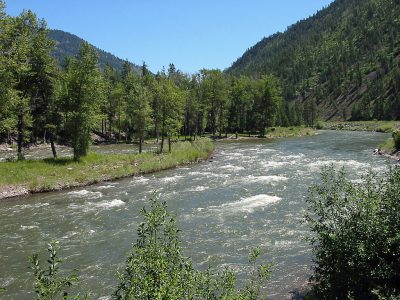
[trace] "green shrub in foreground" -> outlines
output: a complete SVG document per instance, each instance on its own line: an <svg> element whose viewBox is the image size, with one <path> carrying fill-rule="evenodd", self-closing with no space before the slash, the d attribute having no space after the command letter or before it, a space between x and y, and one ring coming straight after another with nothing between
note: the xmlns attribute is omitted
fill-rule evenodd
<svg viewBox="0 0 400 300"><path fill-rule="evenodd" d="M399 287L400 275L400 170L395 168L380 176L371 172L364 177L360 183L354 183L347 179L344 170L337 172L330 166L322 172L322 184L311 186L309 195L307 199L308 209L306 220L314 235L311 241L313 247L315 270L312 280L314 284L314 291L316 299L400 299L400 291Z"/></svg>
<svg viewBox="0 0 400 300"><path fill-rule="evenodd" d="M172 299L243 300L253 300L262 298L260 293L263 282L270 277L270 264L255 266L256 261L261 251L257 248L251 252L249 262L254 267L244 288L240 289L236 288L236 277L234 272L228 268L221 272L214 273L210 269L204 272L196 270L193 266L191 260L183 255L179 233L175 219L167 210L166 204L159 202L155 196L149 210L143 208L141 213L145 221L138 226L138 238L127 258L124 271L119 275L119 284L112 295L112 299L129 299L142 300L157 299L168 300ZM37 299L43 300L54 299L60 295L68 296L65 289L77 281L77 277L73 274L66 277L57 277L58 265L60 261L56 256L55 244L50 244L49 249L50 254L49 271L43 271L35 254L31 259L35 276L35 288L37 295ZM71 299L83 299L76 296Z"/></svg>

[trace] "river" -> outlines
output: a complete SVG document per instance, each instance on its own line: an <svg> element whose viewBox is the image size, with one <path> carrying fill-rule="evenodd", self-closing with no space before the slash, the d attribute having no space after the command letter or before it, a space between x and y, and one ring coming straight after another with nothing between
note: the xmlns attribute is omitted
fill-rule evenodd
<svg viewBox="0 0 400 300"><path fill-rule="evenodd" d="M338 168L344 166L352 178L356 179L369 169L382 173L389 163L385 158L372 155L372 150L390 135L377 133L322 131L316 136L268 141L256 141L217 143L213 158L206 162L146 176L121 180L78 189L42 194L0 202L0 285L8 289L5 299L32 299L32 276L29 272L27 258L31 254L39 252L46 255L46 243L52 240L59 240L62 247L63 267L68 270L79 269L81 290L92 291L92 300L110 295L116 286L116 274L123 266L126 255L136 238L136 230L140 221L139 210L145 206L155 190L177 217L186 254L192 258L196 266L202 269L212 266L218 269L231 266L241 279L248 270L248 253L254 246L261 246L264 252L260 260L273 262L273 275L267 284L265 291L272 299L285 299L294 288L304 285L311 272L311 250L304 238L309 234L305 225L301 223L305 210L305 198L308 187L319 179L319 172L323 166L333 164Z"/></svg>

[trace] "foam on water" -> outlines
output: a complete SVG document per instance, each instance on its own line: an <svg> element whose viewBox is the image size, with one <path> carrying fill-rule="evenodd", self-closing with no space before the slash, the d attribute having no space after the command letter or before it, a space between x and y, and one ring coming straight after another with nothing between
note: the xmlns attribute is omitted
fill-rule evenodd
<svg viewBox="0 0 400 300"><path fill-rule="evenodd" d="M48 203L37 203L35 204L29 204L21 205L17 205L14 207L21 209L26 209L39 208L51 205Z"/></svg>
<svg viewBox="0 0 400 300"><path fill-rule="evenodd" d="M28 225L26 226L24 225L19 226L21 227L21 230L27 230L32 229L39 228L38 226L34 225Z"/></svg>
<svg viewBox="0 0 400 300"><path fill-rule="evenodd" d="M260 208L261 210L270 205L278 202L282 199L276 196L272 196L265 194L257 195L245 198L242 198L238 201L231 202L225 203L219 206L211 206L210 209L215 209L221 211L232 213L238 213L246 212L251 213L255 211L255 209Z"/></svg>
<svg viewBox="0 0 400 300"><path fill-rule="evenodd" d="M343 167L349 169L360 169L367 170L369 166L368 164L359 162L354 160L321 160L314 162L310 162L308 165L309 168L314 171L320 171L323 167L327 166L332 165L337 168L338 167Z"/></svg>
<svg viewBox="0 0 400 300"><path fill-rule="evenodd" d="M283 176L272 176L274 175L268 176L256 176L250 175L244 178L245 183L246 182L260 182L273 184L286 181L288 180L288 178Z"/></svg>
<svg viewBox="0 0 400 300"><path fill-rule="evenodd" d="M116 187L113 185L104 185L102 186L98 186L97 189L108 189Z"/></svg>
<svg viewBox="0 0 400 300"><path fill-rule="evenodd" d="M176 182L180 179L184 177L183 176L177 175L171 177L167 177L160 179L161 181L167 183Z"/></svg>
<svg viewBox="0 0 400 300"><path fill-rule="evenodd" d="M103 194L100 192L95 192L83 189L84 190L73 191L68 193L68 195L70 195L74 197L81 198L98 198L102 197Z"/></svg>
<svg viewBox="0 0 400 300"><path fill-rule="evenodd" d="M134 178L131 182L132 183L145 183L149 181L150 180L149 178L141 177L136 177L138 178Z"/></svg>
<svg viewBox="0 0 400 300"><path fill-rule="evenodd" d="M116 207L124 206L125 204L125 202L119 199L114 199L110 201L105 200L97 203L94 203L88 202L95 207L103 209L110 209Z"/></svg>
<svg viewBox="0 0 400 300"><path fill-rule="evenodd" d="M228 170L237 171L244 170L244 167L231 165L232 164L228 164L228 165L221 166L220 169L224 169Z"/></svg>
<svg viewBox="0 0 400 300"><path fill-rule="evenodd" d="M198 186L194 188L190 188L186 191L193 192L195 192L204 191L208 189L209 189L209 187L203 186Z"/></svg>
<svg viewBox="0 0 400 300"><path fill-rule="evenodd" d="M265 161L261 162L261 165L266 168L279 168L284 166L287 165L291 164L291 162L283 161Z"/></svg>

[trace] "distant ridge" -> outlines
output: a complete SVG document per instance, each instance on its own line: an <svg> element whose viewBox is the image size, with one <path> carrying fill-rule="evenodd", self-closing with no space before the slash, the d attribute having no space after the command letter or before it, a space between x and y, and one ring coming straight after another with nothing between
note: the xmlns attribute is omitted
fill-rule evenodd
<svg viewBox="0 0 400 300"><path fill-rule="evenodd" d="M283 33L278 33L265 38L250 48L225 71L229 74L238 75L259 76L265 74L273 74L281 79L286 101L316 101L322 119L400 119L400 0L336 0L327 7L310 17L291 26Z"/></svg>
<svg viewBox="0 0 400 300"><path fill-rule="evenodd" d="M55 49L53 55L61 66L64 61L65 57L78 55L80 44L85 41L77 36L73 34L59 30L50 30L49 37L56 42ZM125 61L117 57L110 53L100 49L96 47L94 47L97 51L99 55L99 65L102 70L108 64L117 70L121 71L123 67ZM141 73L140 67L132 63L131 62L132 69L137 73Z"/></svg>

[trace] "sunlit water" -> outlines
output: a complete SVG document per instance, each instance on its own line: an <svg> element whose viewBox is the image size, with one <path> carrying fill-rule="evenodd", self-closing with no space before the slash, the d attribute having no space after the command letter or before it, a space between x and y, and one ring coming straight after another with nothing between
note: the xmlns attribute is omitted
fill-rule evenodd
<svg viewBox="0 0 400 300"><path fill-rule="evenodd" d="M5 299L31 299L32 283L28 268L27 257L36 252L45 253L46 243L54 239L61 241L65 269L79 269L81 278L80 290L92 292L92 299L110 295L116 286L116 272L123 267L126 254L136 238L136 230L140 221L139 210L147 203L155 189L176 215L181 229L186 254L192 258L197 267L204 269L210 266L220 269L230 265L241 279L248 270L248 253L254 246L260 246L266 251L259 262L273 261L273 276L266 286L266 293L273 299L283 299L289 296L289 292L305 284L310 274L311 258L310 248L304 237L308 236L307 226L301 223L305 210L305 198L308 186L318 181L321 168L332 163L338 168L344 166L354 180L369 169L382 173L390 162L382 157L372 155L372 148L389 137L385 134L352 132L321 131L317 136L279 140L272 142L237 142L217 144L214 156L210 161L138 178L132 178L69 191L36 195L25 198L0 202L0 285L8 289Z"/></svg>

